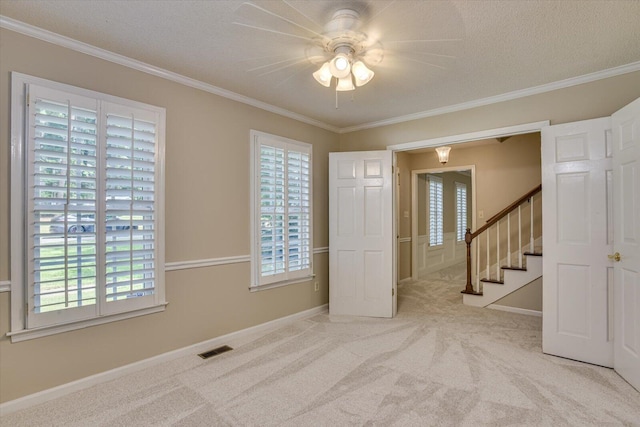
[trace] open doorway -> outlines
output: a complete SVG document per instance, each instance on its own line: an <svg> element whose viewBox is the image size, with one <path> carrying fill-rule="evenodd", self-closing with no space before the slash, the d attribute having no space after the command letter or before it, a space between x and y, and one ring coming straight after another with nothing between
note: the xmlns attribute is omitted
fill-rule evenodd
<svg viewBox="0 0 640 427"><path fill-rule="evenodd" d="M398 170L397 222L398 236L397 279L399 283L414 280L412 261L417 250L412 249L415 241L412 235L412 225L414 221L412 193L412 171L436 171L459 170L475 165L475 181L472 186L473 201L470 207L472 219L469 223L473 231L485 224L488 219L515 200L539 184L541 177L540 134L536 130L545 126L546 122L512 127L404 144L387 147L396 151ZM439 163L434 147L448 144L452 147L448 163L444 166Z"/></svg>
<svg viewBox="0 0 640 427"><path fill-rule="evenodd" d="M435 169L411 170L412 212L411 239L412 243L412 253L411 272L413 280L419 280L427 275L466 261L466 248L464 237L467 228L475 229L475 198L474 194L475 166L470 165L455 167L443 167Z"/></svg>

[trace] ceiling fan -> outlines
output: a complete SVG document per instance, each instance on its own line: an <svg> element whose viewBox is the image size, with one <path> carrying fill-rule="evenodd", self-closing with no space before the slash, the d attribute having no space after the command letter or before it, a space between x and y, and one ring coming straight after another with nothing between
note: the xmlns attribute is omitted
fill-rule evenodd
<svg viewBox="0 0 640 427"><path fill-rule="evenodd" d="M417 67L426 74L443 71L450 67L456 59L456 52L462 45L464 29L457 11L448 1L421 2L403 1L298 1L294 0L270 1L253 0L242 3L236 11L235 26L261 36L250 41L265 52L274 51L273 55L263 55L242 61L252 64L247 71L262 76L280 73L283 77L279 85L297 76L307 78L312 75L316 82L327 88L334 86L336 93L336 109L338 92L352 91L371 82L379 69L381 84L397 84L403 77L403 73L412 73ZM416 23L415 19L405 19L419 7L421 11L429 7L429 22ZM459 24L454 28L436 23L442 20ZM435 34L436 30L442 32L444 27L446 34Z"/></svg>

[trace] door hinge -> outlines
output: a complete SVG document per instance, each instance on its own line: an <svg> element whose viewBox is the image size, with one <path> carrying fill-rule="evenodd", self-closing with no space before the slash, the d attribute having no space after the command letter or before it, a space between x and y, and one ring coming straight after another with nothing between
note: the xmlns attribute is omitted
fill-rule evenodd
<svg viewBox="0 0 640 427"><path fill-rule="evenodd" d="M395 296L395 288L392 288L392 296Z"/></svg>

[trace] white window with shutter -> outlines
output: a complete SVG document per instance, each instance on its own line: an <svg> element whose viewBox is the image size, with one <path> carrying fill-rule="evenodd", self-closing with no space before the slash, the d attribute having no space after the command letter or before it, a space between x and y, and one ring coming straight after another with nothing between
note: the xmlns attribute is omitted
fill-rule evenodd
<svg viewBox="0 0 640 427"><path fill-rule="evenodd" d="M467 186L463 183L455 182L456 206L456 239L459 243L465 241L465 236L467 228L467 218L468 214L467 207Z"/></svg>
<svg viewBox="0 0 640 427"><path fill-rule="evenodd" d="M251 236L252 288L269 287L291 283L309 279L312 275L312 147L308 144L251 130L251 152L252 206L251 213L252 231Z"/></svg>
<svg viewBox="0 0 640 427"><path fill-rule="evenodd" d="M12 73L12 137L14 152L12 160L12 229L25 231L12 233L12 287L12 306L25 308L12 310L12 339L19 339L33 331L43 335L160 310L164 308L163 202L164 162L164 109L24 75Z"/></svg>
<svg viewBox="0 0 640 427"><path fill-rule="evenodd" d="M431 175L428 175L428 184L429 216L429 246L434 246L443 245L444 241L443 228L443 182L442 178Z"/></svg>

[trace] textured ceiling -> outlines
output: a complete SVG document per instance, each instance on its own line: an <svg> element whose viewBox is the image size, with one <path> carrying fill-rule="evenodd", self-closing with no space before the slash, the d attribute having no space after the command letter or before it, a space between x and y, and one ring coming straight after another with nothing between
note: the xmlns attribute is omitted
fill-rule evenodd
<svg viewBox="0 0 640 427"><path fill-rule="evenodd" d="M0 14L19 21L294 112L337 128L347 128L423 112L546 84L640 61L640 1L389 1L253 0L203 1L0 0ZM310 44L309 39L318 33L336 10L349 7L360 12L368 35L381 41L385 51L384 60L374 69L376 76L370 83L354 91L339 93L339 108L335 109L335 92L316 83L311 74L318 67L307 61L305 53Z"/></svg>

